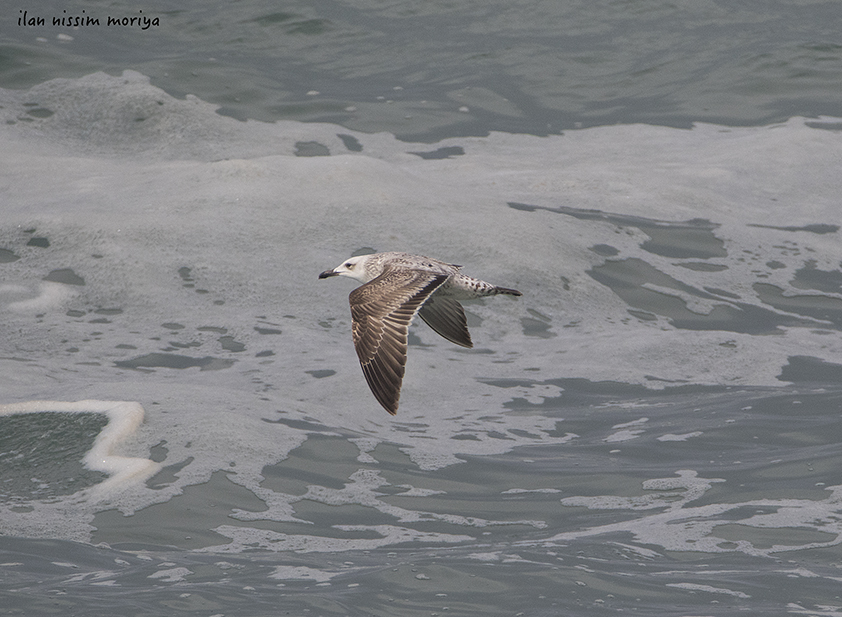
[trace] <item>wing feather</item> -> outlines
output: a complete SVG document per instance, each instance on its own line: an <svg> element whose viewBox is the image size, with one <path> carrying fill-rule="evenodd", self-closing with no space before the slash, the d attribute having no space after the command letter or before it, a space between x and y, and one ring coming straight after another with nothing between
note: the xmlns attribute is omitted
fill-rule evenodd
<svg viewBox="0 0 842 617"><path fill-rule="evenodd" d="M474 347L468 330L466 318L463 308L459 302L452 298L444 296L439 293L430 297L419 310L419 315L433 330L446 339L458 345L469 348Z"/></svg>
<svg viewBox="0 0 842 617"><path fill-rule="evenodd" d="M448 275L425 271L393 268L385 271L378 277L354 290L349 296L352 318L352 336L365 378L376 399L392 415L396 414L399 402L400 391L405 370L408 328L414 317L433 292L447 280Z"/></svg>

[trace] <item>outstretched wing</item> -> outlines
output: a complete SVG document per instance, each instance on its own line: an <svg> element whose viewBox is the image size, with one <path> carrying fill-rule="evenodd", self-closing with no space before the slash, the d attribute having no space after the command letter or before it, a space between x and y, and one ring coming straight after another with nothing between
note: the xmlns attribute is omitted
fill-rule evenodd
<svg viewBox="0 0 842 617"><path fill-rule="evenodd" d="M466 317L460 302L446 296L442 296L441 292L430 297L420 308L419 315L433 330L446 339L458 345L469 348L474 347L467 327Z"/></svg>
<svg viewBox="0 0 842 617"><path fill-rule="evenodd" d="M392 415L396 414L399 402L400 392L406 361L408 327L419 309L434 291L447 279L448 275L418 270L388 269L378 277L354 290L349 296L352 318L352 336L364 375L372 392L380 404Z"/></svg>

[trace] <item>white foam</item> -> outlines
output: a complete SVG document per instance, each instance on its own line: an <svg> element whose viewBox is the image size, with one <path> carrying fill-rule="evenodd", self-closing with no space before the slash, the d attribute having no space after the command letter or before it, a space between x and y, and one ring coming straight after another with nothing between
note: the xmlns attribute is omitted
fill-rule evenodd
<svg viewBox="0 0 842 617"><path fill-rule="evenodd" d="M411 509L394 505L383 499L381 489L390 485L376 469L361 469L351 474L348 481L342 489L331 488L317 485L310 485L304 494L296 496L285 495L257 487L252 490L267 503L270 511L253 512L242 510L235 510L233 516L239 520L270 520L303 522L292 516L294 504L303 501L321 503L330 506L357 505L370 508L395 519L399 523L414 523L422 521L441 521L450 524L482 528L491 526L524 525L540 529L547 526L542 520L494 520L473 516L465 516ZM438 491L428 491L401 484L401 488L408 489L400 496L427 496L440 493ZM370 526L371 531L377 531L377 526ZM360 525L358 529L369 528Z"/></svg>
<svg viewBox="0 0 842 617"><path fill-rule="evenodd" d="M138 402L118 401L85 400L76 402L56 401L30 401L23 403L0 405L0 416L8 415L53 412L76 413L101 413L108 417L108 423L96 437L92 447L83 459L84 464L91 470L103 472L109 475L108 479L95 485L90 491L92 499L101 499L125 488L128 484L141 482L150 477L160 469L160 465L151 460L143 458L122 456L115 453L121 443L133 434L144 419L144 408Z"/></svg>
<svg viewBox="0 0 842 617"><path fill-rule="evenodd" d="M268 577L273 579L288 580L313 580L319 582L327 582L342 572L330 572L302 566L276 566Z"/></svg>
<svg viewBox="0 0 842 617"><path fill-rule="evenodd" d="M187 577L194 573L186 567L176 567L174 568L169 568L160 570L146 577L152 579L167 583L176 583L185 581Z"/></svg>
<svg viewBox="0 0 842 617"><path fill-rule="evenodd" d="M691 438L701 436L703 433L699 431L694 431L689 433L679 434L674 434L670 433L662 435L656 438L659 441L668 441L672 442L679 441L686 441Z"/></svg>
<svg viewBox="0 0 842 617"><path fill-rule="evenodd" d="M535 493L558 493L562 492L558 489L550 488L533 489L529 489L513 488L501 492L501 494L512 494Z"/></svg>
<svg viewBox="0 0 842 617"><path fill-rule="evenodd" d="M351 532L358 531L377 534L375 538L334 538L300 534L294 535L256 528L251 528L223 525L213 531L231 539L229 543L197 550L200 552L227 553L239 553L246 549L251 550L257 549L276 552L292 551L301 553L318 552L335 552L372 550L380 547L413 542L451 544L473 541L473 536L430 532L423 532L409 528L391 525L353 526L334 526L338 530Z"/></svg>
<svg viewBox="0 0 842 617"><path fill-rule="evenodd" d="M69 285L53 282L40 282L34 291L32 297L11 302L6 305L7 309L16 312L30 314L59 308L75 295L74 291ZM30 295L30 290L22 285L10 285L0 289L0 295L23 294Z"/></svg>
<svg viewBox="0 0 842 617"><path fill-rule="evenodd" d="M743 599L748 599L752 597L744 592L723 588L720 588L702 584L690 583L667 583L666 586L693 591L698 591L716 594L727 595Z"/></svg>
<svg viewBox="0 0 842 617"><path fill-rule="evenodd" d="M806 499L757 499L734 503L691 504L723 479L705 478L690 470L680 470L675 478L660 478L644 481L641 488L654 492L632 497L606 496L580 496L564 498L560 502L567 507L581 506L597 510L659 511L631 520L601 525L576 531L559 533L536 543L546 546L578 539L608 534L630 534L641 544L661 547L665 550L719 553L736 551L757 556L768 556L787 551L836 546L842 542L842 526L838 514L839 497L842 492L842 486L828 487L829 494L826 499L818 501ZM828 538L823 541L794 541L789 530L794 528L813 531ZM719 527L740 528L743 538L727 539L716 534ZM780 543L770 543L773 531L780 532ZM762 537L754 538L753 530L763 530ZM525 546L536 542L526 541L517 544Z"/></svg>

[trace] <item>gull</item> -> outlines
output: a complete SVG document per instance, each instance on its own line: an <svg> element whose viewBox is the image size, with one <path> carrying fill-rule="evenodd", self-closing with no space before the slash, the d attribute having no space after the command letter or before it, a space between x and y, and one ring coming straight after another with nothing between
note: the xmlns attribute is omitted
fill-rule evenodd
<svg viewBox="0 0 842 617"><path fill-rule="evenodd" d="M364 284L350 293L353 341L367 383L378 402L393 416L397 412L407 356L408 327L417 313L436 332L447 340L466 348L473 347L464 311L459 301L501 294L521 296L519 291L499 286L461 274L461 266L426 257L399 252L386 252L351 257L335 268L319 273L319 279L345 275Z"/></svg>

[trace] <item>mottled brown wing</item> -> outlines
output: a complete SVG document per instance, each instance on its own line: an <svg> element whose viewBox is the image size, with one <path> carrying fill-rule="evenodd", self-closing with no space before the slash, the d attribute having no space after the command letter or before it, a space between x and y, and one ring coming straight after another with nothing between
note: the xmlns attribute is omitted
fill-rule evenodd
<svg viewBox="0 0 842 617"><path fill-rule="evenodd" d="M433 330L446 339L458 345L469 348L473 347L463 308L459 302L451 298L444 296L439 292L428 299L421 307L418 314Z"/></svg>
<svg viewBox="0 0 842 617"><path fill-rule="evenodd" d="M353 291L349 296L352 318L352 336L364 375L372 392L378 401L390 414L395 415L398 408L401 387L406 361L408 327L421 306L428 298L448 277L430 272L400 269L391 269Z"/></svg>

